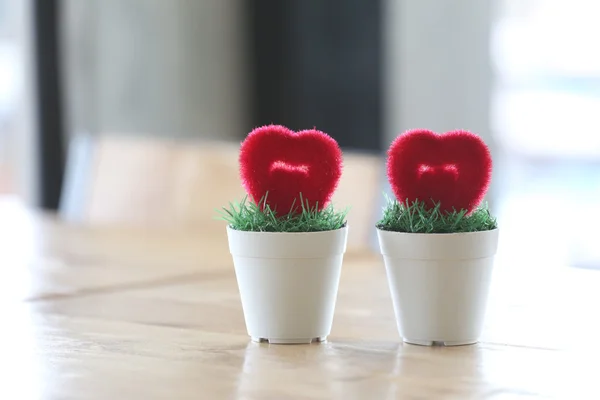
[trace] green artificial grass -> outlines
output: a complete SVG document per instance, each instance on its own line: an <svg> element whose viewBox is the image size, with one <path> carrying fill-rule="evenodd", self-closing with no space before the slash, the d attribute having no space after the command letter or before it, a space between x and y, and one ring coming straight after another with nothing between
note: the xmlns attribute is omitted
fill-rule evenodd
<svg viewBox="0 0 600 400"><path fill-rule="evenodd" d="M414 233L460 233L484 231L491 230L497 228L497 220L491 215L487 205L478 208L468 215L466 210L455 211L451 212L444 212L440 210L440 205L438 202L433 208L427 208L424 202L416 201L411 204L409 202L403 203L388 198L387 204L384 209L382 219L376 224L377 228L387 231Z"/></svg>
<svg viewBox="0 0 600 400"><path fill-rule="evenodd" d="M306 232L316 232L340 229L346 225L346 220L347 210L343 211L336 211L331 204L320 210L316 207L309 208L308 201L305 205L300 195L301 202L303 203L301 212L295 213L291 211L287 214L279 216L268 205L265 200L261 200L262 208L257 204L248 200L246 196L240 203L234 204L230 203L229 208L224 207L220 214L220 218L228 222L232 229L243 231L264 232L285 232L289 233Z"/></svg>

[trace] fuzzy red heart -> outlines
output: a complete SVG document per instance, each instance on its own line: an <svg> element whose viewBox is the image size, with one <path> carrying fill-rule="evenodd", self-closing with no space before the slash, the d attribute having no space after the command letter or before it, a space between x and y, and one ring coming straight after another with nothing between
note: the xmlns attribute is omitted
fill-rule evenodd
<svg viewBox="0 0 600 400"><path fill-rule="evenodd" d="M470 213L481 203L489 187L492 168L492 160L488 147L479 136L466 131L455 131L439 134L426 130L411 130L398 136L391 145L388 152L387 171L388 178L396 198L402 202L419 200L431 205L439 201L441 210L448 211L465 209Z"/></svg>
<svg viewBox="0 0 600 400"><path fill-rule="evenodd" d="M317 130L307 130L295 132L281 125L270 125L257 128L250 133L241 145L240 156L240 169L242 184L254 202L259 202L266 196L266 202L279 216L294 211L299 213L302 209L301 204L308 205L312 210L316 205L320 211L328 204L336 188L342 173L342 153L336 141L325 133Z"/></svg>

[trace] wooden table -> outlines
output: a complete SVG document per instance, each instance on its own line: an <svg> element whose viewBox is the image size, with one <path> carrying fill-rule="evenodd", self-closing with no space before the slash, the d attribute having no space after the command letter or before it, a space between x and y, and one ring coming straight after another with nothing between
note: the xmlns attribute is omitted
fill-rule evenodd
<svg viewBox="0 0 600 400"><path fill-rule="evenodd" d="M448 399L523 398L600 399L598 372L600 360L599 327L600 272L576 269L537 260L534 254L517 253L512 257L499 253L485 331L481 343L470 347L432 348L402 344L397 333L382 261L378 255L349 253L345 259L333 331L326 344L283 346L251 343L246 335L232 264L227 250L224 227L217 223L215 230L194 232L100 229L69 226L52 217L32 213L12 202L0 204L0 235L3 245L0 273L0 309L5 320L0 335L1 399L390 399Z"/></svg>

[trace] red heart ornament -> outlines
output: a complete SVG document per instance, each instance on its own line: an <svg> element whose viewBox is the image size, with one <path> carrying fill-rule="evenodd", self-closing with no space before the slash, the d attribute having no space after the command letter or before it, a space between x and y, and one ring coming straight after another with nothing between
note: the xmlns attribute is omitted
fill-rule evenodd
<svg viewBox="0 0 600 400"><path fill-rule="evenodd" d="M267 195L267 204L280 215L285 215L291 211L302 212L300 193L303 203L313 209L317 204L320 211L329 203L342 174L342 153L336 141L325 133L317 130L307 130L295 132L281 125L270 125L254 129L242 143L240 153L240 170L242 183L249 196L257 203Z"/></svg>
<svg viewBox="0 0 600 400"><path fill-rule="evenodd" d="M412 130L402 134L395 139L389 148L387 164L387 175L393 191L397 199L402 202L419 200L431 205L439 201L441 210L448 211L465 209L470 213L481 203L489 187L492 168L492 160L488 147L478 135L465 131L455 131L439 134L426 130Z"/></svg>

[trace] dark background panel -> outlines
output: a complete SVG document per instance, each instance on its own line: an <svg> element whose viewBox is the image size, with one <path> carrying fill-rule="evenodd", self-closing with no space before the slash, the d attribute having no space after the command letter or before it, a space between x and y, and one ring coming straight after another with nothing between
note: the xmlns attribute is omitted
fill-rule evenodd
<svg viewBox="0 0 600 400"><path fill-rule="evenodd" d="M288 1L264 0L249 0L249 26L252 54L253 90L250 102L253 106L254 125L281 123L295 130L316 127L332 135L345 148L380 151L382 144L382 76L381 1L341 0L326 1L312 0L292 0Z"/></svg>
<svg viewBox="0 0 600 400"><path fill-rule="evenodd" d="M39 162L39 201L42 208L50 210L57 210L59 203L62 186L64 168L63 115L60 70L59 22L60 0L33 0L33 6L35 57L35 67L37 98L37 122Z"/></svg>

